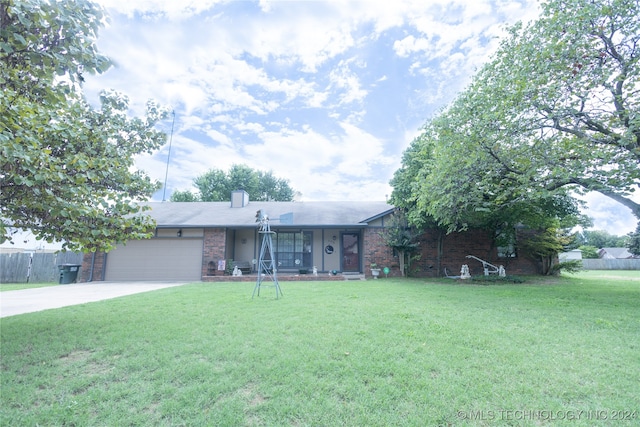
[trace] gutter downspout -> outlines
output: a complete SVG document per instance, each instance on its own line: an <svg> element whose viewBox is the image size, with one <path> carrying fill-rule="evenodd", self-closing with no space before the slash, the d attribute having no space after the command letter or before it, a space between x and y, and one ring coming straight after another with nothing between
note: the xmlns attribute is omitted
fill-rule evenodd
<svg viewBox="0 0 640 427"><path fill-rule="evenodd" d="M88 280L86 281L91 282L93 281L93 277L95 262L95 252L96 251L92 252L92 257L90 270Z"/></svg>
<svg viewBox="0 0 640 427"><path fill-rule="evenodd" d="M101 276L101 281L105 281L106 270L107 262L107 254L105 251L103 261L103 266Z"/></svg>

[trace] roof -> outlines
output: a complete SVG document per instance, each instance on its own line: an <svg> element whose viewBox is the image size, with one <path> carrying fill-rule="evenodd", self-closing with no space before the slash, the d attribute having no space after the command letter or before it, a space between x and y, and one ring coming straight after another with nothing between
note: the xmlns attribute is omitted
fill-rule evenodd
<svg viewBox="0 0 640 427"><path fill-rule="evenodd" d="M624 248L603 248L599 250L599 254L600 258L611 259L626 259L635 257L627 250L629 249L622 247Z"/></svg>
<svg viewBox="0 0 640 427"><path fill-rule="evenodd" d="M272 227L288 226L301 227L325 227L329 226L352 227L364 227L369 222L393 211L394 207L385 202L334 202L252 202L242 207L231 207L231 202L152 202L144 204L151 207L150 211L144 212L155 219L159 228L180 227L256 227L256 212L261 210L268 215Z"/></svg>

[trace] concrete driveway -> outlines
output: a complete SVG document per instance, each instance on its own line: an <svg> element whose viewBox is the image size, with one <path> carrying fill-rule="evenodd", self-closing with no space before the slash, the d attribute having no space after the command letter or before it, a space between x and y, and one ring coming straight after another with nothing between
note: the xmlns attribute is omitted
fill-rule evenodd
<svg viewBox="0 0 640 427"><path fill-rule="evenodd" d="M0 292L0 317L4 317L80 304L108 299L182 285L187 282L92 282L88 283L73 284Z"/></svg>

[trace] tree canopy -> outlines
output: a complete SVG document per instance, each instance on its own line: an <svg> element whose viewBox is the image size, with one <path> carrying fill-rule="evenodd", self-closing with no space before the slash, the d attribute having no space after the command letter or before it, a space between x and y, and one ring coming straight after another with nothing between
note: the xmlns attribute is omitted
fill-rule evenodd
<svg viewBox="0 0 640 427"><path fill-rule="evenodd" d="M450 230L463 229L471 225L498 223L505 219L549 228L552 224L543 224L545 218L551 217L578 220L577 203L571 192L598 191L625 205L640 219L640 205L629 198L640 180L640 66L640 6L637 1L619 0L549 0L542 3L542 12L539 19L527 25L518 24L512 28L492 60L479 71L468 88L461 93L449 107L427 122L422 135L414 141L406 152L402 167L394 176L392 201L408 200L411 220L429 217Z"/></svg>
<svg viewBox="0 0 640 427"><path fill-rule="evenodd" d="M415 252L419 252L419 239L421 232L418 228L409 224L403 209L398 208L391 216L387 224L381 234L381 236L387 245L397 251L401 275L404 276L410 274L411 262Z"/></svg>
<svg viewBox="0 0 640 427"><path fill-rule="evenodd" d="M585 230L577 234L576 243L583 245L593 246L597 248L614 247L626 247L628 242L628 236L621 236L613 235L604 230Z"/></svg>
<svg viewBox="0 0 640 427"><path fill-rule="evenodd" d="M100 95L100 108L93 108L84 97L82 90L83 74L105 72L111 65L109 59L98 53L95 43L98 30L106 18L102 9L90 1L80 0L57 1L51 0L3 0L0 5L0 210L2 241L11 240L11 229L30 229L37 236L48 241L63 240L65 249L108 250L119 242L148 236L155 224L147 215L137 215L140 209L136 202L147 199L159 187L144 172L134 170L133 155L154 151L165 142L166 135L154 129L155 123L166 113L153 102L148 102L146 118L127 117L128 103L127 97L108 90Z"/></svg>
<svg viewBox="0 0 640 427"><path fill-rule="evenodd" d="M245 165L233 165L228 172L218 169L212 169L192 180L198 191L197 194L190 191L177 191L172 194L170 200L175 202L214 201L230 201L232 191L243 190L249 194L250 201L292 201L296 193L290 186L288 180L275 177L271 171L267 172L253 169Z"/></svg>

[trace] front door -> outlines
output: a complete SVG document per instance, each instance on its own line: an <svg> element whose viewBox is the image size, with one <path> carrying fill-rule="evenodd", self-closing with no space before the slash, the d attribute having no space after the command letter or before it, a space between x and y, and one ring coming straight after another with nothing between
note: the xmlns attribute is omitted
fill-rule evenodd
<svg viewBox="0 0 640 427"><path fill-rule="evenodd" d="M359 242L359 233L344 233L342 236L342 271L347 272L360 272Z"/></svg>

